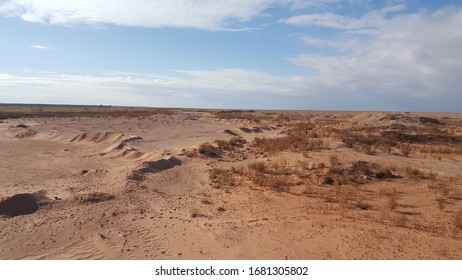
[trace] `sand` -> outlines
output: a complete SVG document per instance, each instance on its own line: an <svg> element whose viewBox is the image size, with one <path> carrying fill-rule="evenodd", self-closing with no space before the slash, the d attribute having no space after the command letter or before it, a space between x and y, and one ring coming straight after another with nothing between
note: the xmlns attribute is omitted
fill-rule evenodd
<svg viewBox="0 0 462 280"><path fill-rule="evenodd" d="M1 105L0 129L0 259L462 259L462 221L458 221L462 208L462 155L456 150L462 146L462 114L422 113L286 111L237 111L221 112L211 110L86 107ZM322 147L304 152L287 150L272 153L257 149L252 144L255 138L282 138L293 125L309 120L316 125L309 132L316 132ZM358 128L368 128L371 136L383 130L408 132L396 141L411 141L411 153L405 156L404 144L391 147L389 153L377 146L373 152L348 147L349 136L334 135L336 131L352 131ZM433 135L410 137L417 128L448 132L444 138ZM272 166L271 173L250 173L249 165L260 162ZM198 151L203 143L221 147L214 157ZM279 182L270 188L256 179L275 177ZM424 152L423 145L440 149L450 147L450 151ZM359 162L369 163L361 167L369 172L355 173ZM228 141L237 136L244 140L228 145ZM222 147L214 140L222 140Z"/></svg>

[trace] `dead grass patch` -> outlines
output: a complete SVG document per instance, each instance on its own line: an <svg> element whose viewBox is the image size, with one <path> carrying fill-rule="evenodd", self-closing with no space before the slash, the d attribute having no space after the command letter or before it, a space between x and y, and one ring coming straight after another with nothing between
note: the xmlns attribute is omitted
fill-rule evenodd
<svg viewBox="0 0 462 280"><path fill-rule="evenodd" d="M395 178L399 177L395 175L388 169L383 167L378 164L371 163L363 161L358 161L351 164L343 164L337 163L337 160L334 160L335 164L330 167L325 177L324 183L332 185L335 184L335 185L356 184L363 184L369 181L376 179L383 180L381 179Z"/></svg>
<svg viewBox="0 0 462 280"><path fill-rule="evenodd" d="M312 139L304 137L299 136L289 135L289 136L270 138L255 138L251 146L264 152L272 154L285 151L296 152L310 151L315 150L324 149L328 148L324 144L324 142L320 139Z"/></svg>
<svg viewBox="0 0 462 280"><path fill-rule="evenodd" d="M200 145L198 149L199 153L210 157L219 157L221 154L221 150L216 146L210 143L204 143Z"/></svg>
<svg viewBox="0 0 462 280"><path fill-rule="evenodd" d="M239 136L235 136L228 140L222 140L220 139L216 140L212 143L207 142L200 145L198 149L198 152L203 155L210 157L221 157L226 154L237 150L244 147L246 141L243 137Z"/></svg>
<svg viewBox="0 0 462 280"><path fill-rule="evenodd" d="M420 170L416 168L410 167L409 166L404 169L405 173L409 178L416 179L428 179L432 177L428 175Z"/></svg>
<svg viewBox="0 0 462 280"><path fill-rule="evenodd" d="M209 178L212 182L212 187L217 189L221 189L225 187L234 186L236 185L236 182L232 175L233 175L230 171L225 169L219 168L213 168L209 170Z"/></svg>

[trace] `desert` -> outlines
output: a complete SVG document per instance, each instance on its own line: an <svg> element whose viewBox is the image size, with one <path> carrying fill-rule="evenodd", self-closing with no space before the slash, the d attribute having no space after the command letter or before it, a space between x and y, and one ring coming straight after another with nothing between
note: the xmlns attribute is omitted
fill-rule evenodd
<svg viewBox="0 0 462 280"><path fill-rule="evenodd" d="M277 260L316 259L462 259L462 115L457 113L331 111L226 110L93 106L38 105L1 104L0 112L0 259L183 259L204 260L273 259Z"/></svg>

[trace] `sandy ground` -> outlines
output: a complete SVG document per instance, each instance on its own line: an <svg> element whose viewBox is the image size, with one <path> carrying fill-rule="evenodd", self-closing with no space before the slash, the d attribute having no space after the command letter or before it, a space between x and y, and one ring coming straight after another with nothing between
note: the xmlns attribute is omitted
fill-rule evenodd
<svg viewBox="0 0 462 280"><path fill-rule="evenodd" d="M27 116L0 120L0 215L0 259L462 259L462 253L462 191L462 155L456 152L460 145L462 116L457 114L410 114L350 112L250 112L259 118L220 117L210 111L182 110L127 115L119 114L117 110L137 111L129 108L113 109L114 113L104 115L85 115ZM432 117L448 124L454 137L451 143L439 143L438 148L452 146L455 152L440 152L424 153L416 150L406 157L396 146L391 151L368 153L345 146L339 137L322 137L324 148L303 153L296 151L264 153L251 146L255 137L264 138L282 137L290 124L311 120L316 123L319 133L329 128L375 127L380 122L385 126L400 124L423 127L427 125L418 122L420 116ZM242 172L239 179L228 185L210 175L213 170L229 170L258 162L272 163L281 160L292 169L302 165L296 183L289 183L295 175L286 173L288 185L278 189L259 186L254 177ZM364 176L364 182L328 183L321 177L334 167L359 161L370 162L390 169L396 177L381 180ZM247 142L232 152L217 156L209 156L197 151L201 144L218 140L231 140L230 132L242 136ZM4 112L25 112L27 107L0 108ZM421 175L411 175L410 167L420 170ZM11 202L7 201L18 194L29 194ZM30 213L20 213L30 207ZM84 108L73 108L79 112Z"/></svg>

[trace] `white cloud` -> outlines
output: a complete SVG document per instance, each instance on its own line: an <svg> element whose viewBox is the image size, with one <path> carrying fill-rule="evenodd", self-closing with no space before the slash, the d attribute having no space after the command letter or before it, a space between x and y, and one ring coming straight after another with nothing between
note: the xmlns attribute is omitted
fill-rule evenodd
<svg viewBox="0 0 462 280"><path fill-rule="evenodd" d="M50 50L53 48L41 45L31 45L30 47L32 48L46 50Z"/></svg>
<svg viewBox="0 0 462 280"><path fill-rule="evenodd" d="M358 5L357 0L342 1L338 0L199 0L130 0L68 0L64 1L44 0L5 0L0 3L0 14L12 17L18 17L25 21L39 23L59 25L67 25L84 24L96 26L107 25L113 25L155 28L159 27L192 28L207 30L238 30L243 28L235 23L241 24L249 21L254 17L263 15L267 8L277 5L288 7L293 10L315 7L321 7L336 3L340 3L348 5Z"/></svg>
<svg viewBox="0 0 462 280"><path fill-rule="evenodd" d="M42 23L64 25L84 24L95 25L110 24L126 26L151 27L187 27L211 30L224 28L228 27L230 22L246 22L277 1L265 0L232 0L204 0L200 1L188 0L134 0L130 1L122 0L90 0L68 1L38 0L8 0L0 4L0 13L9 16L17 16L23 19L24 21Z"/></svg>
<svg viewBox="0 0 462 280"><path fill-rule="evenodd" d="M342 0L313 0L309 1L305 0L279 0L278 2L283 5L287 5L291 7L290 8L295 10L299 9L303 9L312 7L316 7L323 6L334 3L340 2Z"/></svg>
<svg viewBox="0 0 462 280"><path fill-rule="evenodd" d="M112 71L103 76L92 76L53 74L20 76L7 74L0 74L0 86L24 86L39 87L58 90L63 88L77 92L84 92L88 90L94 89L111 92L131 92L138 87L147 87L151 89L159 89L175 91L202 90L212 90L237 92L270 92L283 94L287 93L292 94L297 86L290 86L297 82L298 77L283 77L273 76L262 72L244 69L219 69L214 71L205 71L175 70L179 73L186 74L185 78L172 77L148 74L126 72Z"/></svg>
<svg viewBox="0 0 462 280"><path fill-rule="evenodd" d="M307 54L292 58L293 63L316 70L317 84L326 87L331 91L339 90L346 94L356 92L382 97L384 100L393 96L405 99L413 99L416 103L426 100L439 100L454 99L462 102L462 97L459 90L462 86L462 82L459 77L462 72L462 57L458 54L462 48L462 33L459 28L462 24L462 9L448 8L429 14L425 13L402 15L384 22L376 34L356 44L354 48L345 48L348 52L335 56L327 56ZM313 39L311 43L328 45L330 41ZM340 47L341 41L332 41L331 46Z"/></svg>
<svg viewBox="0 0 462 280"><path fill-rule="evenodd" d="M299 26L316 26L340 29L351 30L375 28L383 26L386 22L385 16L388 14L406 10L406 5L396 5L376 10L371 11L358 18L347 16L338 15L333 13L315 14L310 14L294 16L289 18L280 20L281 23Z"/></svg>

